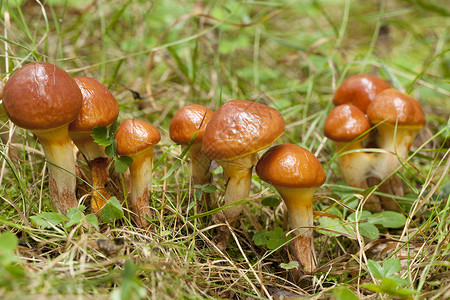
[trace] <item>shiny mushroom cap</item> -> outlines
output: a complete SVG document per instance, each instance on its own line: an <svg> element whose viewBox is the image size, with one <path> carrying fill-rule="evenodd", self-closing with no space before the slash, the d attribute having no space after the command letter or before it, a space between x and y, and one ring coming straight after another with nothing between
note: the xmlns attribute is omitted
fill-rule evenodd
<svg viewBox="0 0 450 300"><path fill-rule="evenodd" d="M77 116L81 108L82 102L82 95L78 86L71 76L63 70L50 63L30 63L17 70L6 83L3 92L3 103L5 111L10 119L17 125L23 128L31 130L42 130L60 127L73 121Z"/></svg>
<svg viewBox="0 0 450 300"><path fill-rule="evenodd" d="M256 172L261 179L275 186L294 188L303 188L316 187L320 186L324 183L326 176L322 166L317 158L308 150L294 144L283 144L272 147L263 154L256 166Z"/></svg>
<svg viewBox="0 0 450 300"><path fill-rule="evenodd" d="M170 134L170 138L176 143L182 145L187 145L197 132L197 134L194 143L198 143L201 142L205 132L206 127L213 113L211 110L204 106L196 104L193 105L185 106L176 113L171 121L169 130Z"/></svg>
<svg viewBox="0 0 450 300"><path fill-rule="evenodd" d="M367 111L367 116L372 124L377 124L386 120L387 124L395 125L397 121L398 126L406 126L422 128L426 124L424 112L419 102L412 97L395 89L388 89L377 95L377 96L368 108Z"/></svg>
<svg viewBox="0 0 450 300"><path fill-rule="evenodd" d="M69 131L90 131L97 126L108 126L114 122L118 115L119 111L119 107L115 98L109 90L105 86L95 79L90 77L75 77L74 79L78 85L83 96L82 107L77 117L69 126Z"/></svg>
<svg viewBox="0 0 450 300"><path fill-rule="evenodd" d="M116 133L115 138L117 142L117 154L121 155L130 156L138 153L150 147L154 147L160 140L161 137L159 132L154 126L147 122L137 119L127 119L121 124Z"/></svg>
<svg viewBox="0 0 450 300"><path fill-rule="evenodd" d="M210 159L217 160L230 160L245 156L256 152L269 146L279 138L284 132L285 128L284 119L277 110L266 105L250 101L240 100L231 100L220 107L212 116L207 126L202 142L202 150Z"/></svg>
<svg viewBox="0 0 450 300"><path fill-rule="evenodd" d="M366 74L361 74L348 77L337 89L334 94L333 103L336 105L346 104L346 103L355 105L362 111L365 113L368 106L373 101L377 94L386 89L391 88L390 84L384 80L378 77L372 75Z"/></svg>
<svg viewBox="0 0 450 300"><path fill-rule="evenodd" d="M334 141L341 142L349 142L355 139L359 136L366 132L370 129L370 124L367 118L363 112L355 106L350 104L343 104L338 106L337 106L331 111L326 120L324 126L324 130L325 136Z"/></svg>

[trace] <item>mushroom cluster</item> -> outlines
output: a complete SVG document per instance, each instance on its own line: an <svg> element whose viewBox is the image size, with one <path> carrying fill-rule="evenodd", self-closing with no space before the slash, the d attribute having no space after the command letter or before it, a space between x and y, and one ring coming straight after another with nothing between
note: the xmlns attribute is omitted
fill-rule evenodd
<svg viewBox="0 0 450 300"><path fill-rule="evenodd" d="M192 181L195 186L211 184L212 176L210 168L212 160L222 167L222 179L225 189L222 199L225 206L211 217L216 224L217 232L213 239L219 249L226 249L231 230L238 221L251 189L253 167L260 179L270 184L277 190L287 207L292 235L290 245L292 257L299 262L305 274L313 273L317 265L313 236L313 204L315 190L324 183L326 176L320 162L310 151L295 144L272 145L285 133L285 123L280 111L260 103L243 100L230 100L213 112L205 106L195 104L184 107L175 114L170 124L170 137L175 143L189 148L192 167ZM76 194L76 171L73 144L77 147L87 162L92 183L90 212L98 213L112 195L107 188L111 160L105 153L105 148L94 141L92 133L96 126L109 127L119 116L119 106L112 93L96 79L88 77L72 77L63 70L49 63L30 63L17 70L6 83L2 95L5 112L13 123L34 133L42 145L48 165L50 195L59 211L63 213L78 205ZM414 137L425 124L423 109L415 99L392 88L386 81L371 75L358 75L348 78L336 91L333 101L336 106L330 113L324 125L325 135L334 142L339 155L338 160L345 181L351 186L366 189L370 178L387 179L400 165L400 160L406 159ZM115 133L113 147L117 155L131 158L130 170L131 195L124 195L135 224L142 228L151 229L152 208L150 202L154 148L161 138L159 130L147 121L130 118L122 122ZM375 152L365 151L371 143L384 150ZM372 203L374 211L380 208L378 203ZM259 152L268 149L259 160Z"/></svg>
<svg viewBox="0 0 450 300"><path fill-rule="evenodd" d="M356 188L365 189L376 179L378 183L385 181L380 187L380 191L385 191L386 187L395 181L395 172L400 165L401 161L406 159L413 140L419 131L425 124L425 118L421 106L417 100L393 88L386 81L371 75L357 75L347 78L335 92L333 101L336 106L329 114L324 125L324 132L326 137L333 141L339 154L337 161L342 173L344 181L349 185ZM378 199L372 196L368 199L366 208L377 211L382 207L393 210L398 210L398 206L386 197L381 197L382 203L380 204ZM373 146L384 150L380 153L365 151ZM399 187L396 195L402 195L403 189Z"/></svg>

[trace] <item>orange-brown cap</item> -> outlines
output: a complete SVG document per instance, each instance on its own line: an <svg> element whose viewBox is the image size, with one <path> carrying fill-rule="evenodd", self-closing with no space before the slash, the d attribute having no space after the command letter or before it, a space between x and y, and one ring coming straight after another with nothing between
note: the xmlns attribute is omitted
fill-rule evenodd
<svg viewBox="0 0 450 300"><path fill-rule="evenodd" d="M196 104L192 105L186 106L179 110L174 116L170 124L169 133L170 131L170 138L176 143L182 145L187 145L196 133L197 133L194 143L200 143L204 135L206 126L208 123L213 113L211 110L204 106Z"/></svg>
<svg viewBox="0 0 450 300"><path fill-rule="evenodd" d="M202 150L210 159L217 160L229 160L245 156L249 154L254 153L269 146L283 134L285 129L284 119L277 110L266 105L250 101L240 100L231 100L220 107L212 116L207 126L202 142Z"/></svg>
<svg viewBox="0 0 450 300"><path fill-rule="evenodd" d="M117 142L117 154L121 155L130 156L138 153L150 147L154 147L160 140L161 137L159 132L154 126L147 122L137 119L127 119L120 125L115 135L115 138Z"/></svg>
<svg viewBox="0 0 450 300"><path fill-rule="evenodd" d="M41 130L59 127L72 122L76 117L81 108L82 102L82 95L78 86L71 76L63 70L50 63L30 63L17 70L6 83L3 92L3 103L5 111L10 119L17 125L23 128L31 130Z"/></svg>
<svg viewBox="0 0 450 300"><path fill-rule="evenodd" d="M386 120L387 124L395 125L398 121L397 125L402 126L423 127L426 122L424 113L419 102L412 97L395 89L388 89L377 95L377 96L368 108L367 111L367 116L372 124L377 124Z"/></svg>
<svg viewBox="0 0 450 300"><path fill-rule="evenodd" d="M77 117L73 122L69 124L69 130L74 131L90 131L97 126L109 126L117 118L119 111L119 107L115 98L109 90L105 86L95 79L90 77L75 77L74 79L79 87L83 96L82 107Z"/></svg>
<svg viewBox="0 0 450 300"><path fill-rule="evenodd" d="M325 136L334 141L341 142L350 142L370 129L370 124L367 118L363 112L355 106L350 104L344 104L337 106L331 111L326 120L324 126L324 130Z"/></svg>
<svg viewBox="0 0 450 300"><path fill-rule="evenodd" d="M365 113L368 106L378 93L382 91L391 87L389 83L382 79L378 77L372 75L366 74L361 74L348 77L338 88L335 92L333 102L335 105L339 105L348 103L356 106Z"/></svg>
<svg viewBox="0 0 450 300"><path fill-rule="evenodd" d="M261 179L275 186L279 186L291 188L301 188L316 187L320 186L324 183L326 176L322 166L317 158L308 150L294 144L283 144L272 147L263 154L256 166L256 172Z"/></svg>

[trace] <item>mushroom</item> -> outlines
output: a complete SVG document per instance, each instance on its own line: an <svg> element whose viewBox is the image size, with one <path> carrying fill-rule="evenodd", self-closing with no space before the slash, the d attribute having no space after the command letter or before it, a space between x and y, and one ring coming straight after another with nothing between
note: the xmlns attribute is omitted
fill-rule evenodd
<svg viewBox="0 0 450 300"><path fill-rule="evenodd" d="M110 126L116 119L119 112L119 106L115 98L112 94L105 86L95 79L90 77L75 77L74 79L78 85L83 96L82 107L76 119L69 124L69 134L75 144L87 161L91 175L93 188L91 202L91 209L95 214L102 208L110 196L105 187L109 175L108 170L109 160L105 152L105 147L97 144L91 136L93 128L97 126Z"/></svg>
<svg viewBox="0 0 450 300"><path fill-rule="evenodd" d="M131 186L131 194L128 202L132 211L136 214L135 221L138 226L143 228L151 225L145 218L146 215L150 216L152 215L149 203L150 188L152 180L153 152L155 145L159 142L161 137L159 132L154 126L147 122L137 119L126 119L120 126L115 134L115 138L117 142L117 155L132 157L133 161L130 166Z"/></svg>
<svg viewBox="0 0 450 300"><path fill-rule="evenodd" d="M334 94L333 102L336 106L343 104L352 104L359 108L363 112L365 113L367 108L376 95L382 91L391 87L389 83L382 79L378 77L372 75L366 74L360 74L348 77L337 89Z"/></svg>
<svg viewBox="0 0 450 300"><path fill-rule="evenodd" d="M409 95L402 93L395 89L387 89L377 95L371 104L367 107L367 115L371 123L376 126L379 135L377 141L378 146L388 152L377 154L376 161L371 172L374 177L383 180L390 176L400 165L400 160L406 159L412 143L417 134L424 126L426 122L424 113L419 102ZM392 206L392 202L382 198L383 206L390 209L398 209L396 205Z"/></svg>
<svg viewBox="0 0 450 300"><path fill-rule="evenodd" d="M37 136L43 148L49 171L49 188L51 197L59 210L66 215L69 208L76 207L78 203L75 194L76 183L75 172L75 161L72 148L72 142L68 133L68 124L76 118L81 108L82 102L82 94L77 84L69 74L52 64L48 63L30 63L17 70L6 83L3 92L3 101L4 109L10 120L18 126L29 130Z"/></svg>
<svg viewBox="0 0 450 300"><path fill-rule="evenodd" d="M370 153L361 151L346 153L346 151L350 151L363 150L362 141L367 138L367 135L370 129L370 124L367 118L363 112L355 106L351 104L343 104L337 106L331 111L326 120L324 126L324 130L325 136L334 142L337 151L339 155L337 159L339 167L342 173L344 180L348 185L357 188L368 189L367 180L370 174L372 167L374 153ZM374 197L370 197L366 203L367 207L372 210L378 211L380 208L379 200Z"/></svg>
<svg viewBox="0 0 450 300"><path fill-rule="evenodd" d="M277 190L286 204L289 215L290 225L295 239L290 243L293 257L303 266L304 272L310 274L315 270L317 262L314 248L313 237L313 196L316 188L322 185L326 178L325 172L317 158L309 151L295 144L283 144L272 147L263 154L256 166L256 173L263 180L273 185Z"/></svg>
<svg viewBox="0 0 450 300"><path fill-rule="evenodd" d="M285 126L283 117L277 110L266 105L250 101L240 100L231 100L220 107L212 116L206 128L202 143L202 150L206 156L220 164L223 169L223 177L226 187L224 198L225 205L229 205L248 197L250 191L252 170L258 159L257 152L269 146L279 138L284 132ZM228 208L213 216L215 223L219 224L227 222L232 226L238 219L243 208L243 204ZM218 227L218 234L213 238L219 249L225 249L230 233L226 225Z"/></svg>
<svg viewBox="0 0 450 300"><path fill-rule="evenodd" d="M195 136L195 138L189 148L192 164L192 176L194 185L203 185L209 183L211 179L210 167L211 161L201 150L202 142L206 127L213 113L210 109L201 105L195 104L193 105L185 106L175 114L170 124L170 138L176 143L182 145L187 146Z"/></svg>

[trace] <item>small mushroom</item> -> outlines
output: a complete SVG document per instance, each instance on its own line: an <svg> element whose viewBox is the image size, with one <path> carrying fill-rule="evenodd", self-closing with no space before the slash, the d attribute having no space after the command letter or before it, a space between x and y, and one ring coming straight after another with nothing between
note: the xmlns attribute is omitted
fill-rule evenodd
<svg viewBox="0 0 450 300"><path fill-rule="evenodd" d="M30 63L17 70L6 83L3 92L3 101L4 109L10 120L18 126L29 130L37 136L43 148L49 171L49 188L51 197L60 211L66 215L69 208L76 207L78 203L75 194L76 183L75 172L75 161L72 148L72 142L68 133L68 124L76 118L81 108L82 102L82 94L77 84L70 75L53 64L47 63Z"/></svg>
<svg viewBox="0 0 450 300"><path fill-rule="evenodd" d="M131 186L131 194L128 200L129 208L136 214L135 221L138 226L144 228L151 224L144 218L152 215L149 203L150 188L152 181L153 153L154 147L160 140L161 137L159 132L154 126L147 122L136 119L126 119L120 126L115 134L115 138L117 142L117 155L132 157L133 161L130 166Z"/></svg>
<svg viewBox="0 0 450 300"><path fill-rule="evenodd" d="M189 149L191 155L192 167L192 176L194 185L202 185L210 183L211 177L210 168L211 160L201 151L202 141L205 131L205 129L213 113L210 109L201 105L195 104L193 105L185 106L176 113L171 121L169 130L171 139L176 143L182 145L187 146L193 138L195 135L195 137Z"/></svg>
<svg viewBox="0 0 450 300"><path fill-rule="evenodd" d="M277 110L266 105L250 101L240 100L231 100L220 107L212 116L206 128L202 143L202 150L206 156L220 164L223 169L223 177L226 187L224 198L225 205L229 205L248 197L250 191L252 170L258 159L257 152L269 146L279 138L284 132L285 126L283 117ZM228 222L232 227L238 219L243 208L242 204L224 210L212 217L217 224ZM230 233L227 226L220 226L214 240L220 249L225 249Z"/></svg>
<svg viewBox="0 0 450 300"><path fill-rule="evenodd" d="M370 129L370 124L364 113L355 106L350 104L343 104L336 107L331 111L326 120L324 126L324 132L326 137L333 141L338 152L353 150L359 150L363 148L361 144L362 140L366 138L367 134ZM363 152L353 152L340 155L338 158L338 163L343 175L345 182L351 186L361 188L367 188L367 184L365 180L371 167L371 154Z"/></svg>
<svg viewBox="0 0 450 300"><path fill-rule="evenodd" d="M105 152L105 147L96 143L92 137L92 129L97 126L108 126L112 124L119 114L119 106L115 98L112 94L105 86L95 79L90 77L76 77L74 78L80 89L83 96L83 102L82 107L76 119L69 124L69 134L75 144L84 156L88 164L92 179L92 184L93 188L91 202L91 209L95 214L102 208L110 196L105 186L109 175L108 170L109 160Z"/></svg>
<svg viewBox="0 0 450 300"><path fill-rule="evenodd" d="M313 196L316 188L322 185L326 178L325 172L317 158L309 151L297 145L291 144L283 144L272 147L263 154L256 166L256 172L261 179L273 185L280 194L286 204L289 215L290 224L293 234L296 238L290 243L293 257L302 265L305 273L311 274L315 270L317 262L314 248L313 237Z"/></svg>
<svg viewBox="0 0 450 300"><path fill-rule="evenodd" d="M352 104L359 108L363 112L365 113L368 106L372 102L376 95L382 91L391 87L389 83L382 79L378 77L372 75L366 74L361 74L348 77L336 90L334 94L333 102L336 106L343 104Z"/></svg>

